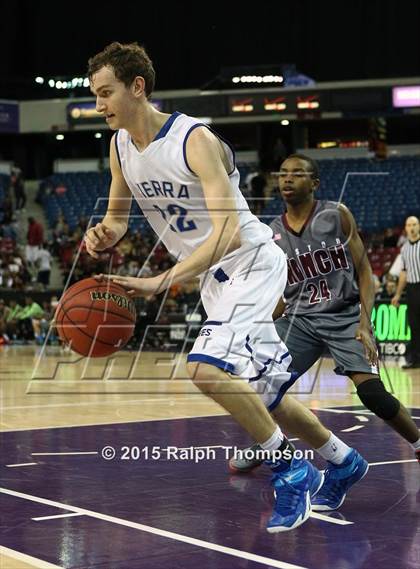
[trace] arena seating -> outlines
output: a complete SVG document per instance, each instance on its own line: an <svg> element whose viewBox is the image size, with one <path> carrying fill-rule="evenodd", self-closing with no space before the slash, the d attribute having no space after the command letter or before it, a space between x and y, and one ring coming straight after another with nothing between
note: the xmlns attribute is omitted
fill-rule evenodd
<svg viewBox="0 0 420 569"><path fill-rule="evenodd" d="M402 226L407 215L420 212L420 158L405 156L378 162L365 159L347 159L319 161L321 184L317 195L319 199L342 200L352 211L360 229L365 233L373 233L389 227ZM266 207L263 212L267 223L285 209L280 197L276 196Z"/></svg>
<svg viewBox="0 0 420 569"><path fill-rule="evenodd" d="M366 233L373 233L391 227L402 225L407 215L420 211L420 157L403 156L379 162L365 159L320 160L319 164L321 175L321 183L318 193L318 199L342 200L352 211L361 230ZM72 230L76 226L81 215L90 217L94 211L99 220L106 208L106 200L97 200L107 196L110 180L109 172L100 173L90 172L53 174L46 182L56 190L42 198L50 228L54 226L61 212ZM284 207L280 197L276 194L268 203L262 213L265 222L270 222L272 218L282 212ZM130 220L130 228L149 232L148 224L139 214L139 209L134 203ZM243 177L247 171L246 165L239 165Z"/></svg>
<svg viewBox="0 0 420 569"><path fill-rule="evenodd" d="M3 174L0 173L0 204L2 204L6 196L6 191L8 187L10 184L10 176ZM3 220L4 215L2 210L0 207L0 224Z"/></svg>
<svg viewBox="0 0 420 569"><path fill-rule="evenodd" d="M110 182L110 171L102 173L92 172L82 172L55 174L49 177L46 181L47 185L53 188L52 192L43 195L42 201L50 229L55 226L60 214L62 213L71 230L76 227L81 217L85 215L88 219L93 215L98 218L93 221L99 221L103 216L106 210L108 193ZM129 224L129 229L149 229L147 222L139 215L140 211L137 204L133 201Z"/></svg>

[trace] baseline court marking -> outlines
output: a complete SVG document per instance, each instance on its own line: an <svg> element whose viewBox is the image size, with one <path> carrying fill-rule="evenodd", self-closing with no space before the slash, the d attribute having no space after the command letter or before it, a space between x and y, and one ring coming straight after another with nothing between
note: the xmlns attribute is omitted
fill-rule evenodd
<svg viewBox="0 0 420 569"><path fill-rule="evenodd" d="M31 518L32 520L37 521L41 521L55 519L71 517L83 516L85 514L77 513L79 512L75 512L71 513L62 514L47 516L39 517L35 517Z"/></svg>
<svg viewBox="0 0 420 569"><path fill-rule="evenodd" d="M327 515L312 511L310 515L310 517L335 524L340 525L352 525L355 523L354 522L331 517L327 516Z"/></svg>
<svg viewBox="0 0 420 569"><path fill-rule="evenodd" d="M39 452L31 453L32 456L64 456L83 455L97 455L99 451L92 451L86 452L79 451L75 452Z"/></svg>
<svg viewBox="0 0 420 569"><path fill-rule="evenodd" d="M403 463L418 462L417 459L407 459L405 460L401 460L389 461L379 462L369 463L369 466L386 465L399 463Z"/></svg>
<svg viewBox="0 0 420 569"><path fill-rule="evenodd" d="M369 418L365 416L359 415L356 416L356 417L359 421L364 422L368 422L369 420Z"/></svg>
<svg viewBox="0 0 420 569"><path fill-rule="evenodd" d="M5 465L5 466L10 468L15 467L29 466L34 465L38 465L38 463L36 462L31 462L29 463L21 463Z"/></svg>
<svg viewBox="0 0 420 569"><path fill-rule="evenodd" d="M341 430L341 432L352 432L361 429L365 427L365 425L356 425L352 427L350 427L346 429Z"/></svg>
<svg viewBox="0 0 420 569"><path fill-rule="evenodd" d="M347 413L356 414L360 414L376 416L375 414L369 411L344 409L320 408L316 407L312 407L309 409L316 411L321 411L340 414ZM420 419L420 416L412 416L413 419Z"/></svg>

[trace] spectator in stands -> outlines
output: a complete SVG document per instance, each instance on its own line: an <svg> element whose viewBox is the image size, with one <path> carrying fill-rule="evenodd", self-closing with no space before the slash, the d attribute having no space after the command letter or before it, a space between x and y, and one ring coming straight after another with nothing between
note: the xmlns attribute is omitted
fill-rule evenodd
<svg viewBox="0 0 420 569"><path fill-rule="evenodd" d="M186 314L193 311L198 304L201 303L200 295L199 284L198 280L193 280L189 282L183 283L181 292L177 299L177 300L183 311Z"/></svg>
<svg viewBox="0 0 420 569"><path fill-rule="evenodd" d="M4 299L0 299L0 345L3 345L9 343L9 338L6 331L6 319L7 315L10 310L6 305Z"/></svg>
<svg viewBox="0 0 420 569"><path fill-rule="evenodd" d="M5 300L2 298L0 298L0 318L1 318L5 321L7 316L10 312L10 308L6 305Z"/></svg>
<svg viewBox="0 0 420 569"><path fill-rule="evenodd" d="M380 295L381 289L381 282L379 278L376 274L373 273L372 276L374 285L375 293L375 298L376 298Z"/></svg>
<svg viewBox="0 0 420 569"><path fill-rule="evenodd" d="M2 214L2 223L6 225L10 225L13 221L13 206L12 201L9 197L5 197L0 203L0 211Z"/></svg>
<svg viewBox="0 0 420 569"><path fill-rule="evenodd" d="M132 255L133 248L133 244L129 236L127 234L116 246L116 248L120 254L126 257Z"/></svg>
<svg viewBox="0 0 420 569"><path fill-rule="evenodd" d="M7 239L11 240L16 241L17 235L16 230L12 224L10 224L0 223L0 239Z"/></svg>
<svg viewBox="0 0 420 569"><path fill-rule="evenodd" d="M61 196L62 196L67 192L67 188L64 184L60 183L55 189L54 192L55 190L56 195Z"/></svg>
<svg viewBox="0 0 420 569"><path fill-rule="evenodd" d="M85 216L81 216L78 222L78 226L84 236L89 224L89 219Z"/></svg>
<svg viewBox="0 0 420 569"><path fill-rule="evenodd" d="M26 340L30 340L34 338L33 327L33 319L41 319L44 315L44 311L40 305L36 302L29 296L25 296L25 305L19 314L17 318L17 329L19 337Z"/></svg>
<svg viewBox="0 0 420 569"><path fill-rule="evenodd" d="M387 228L384 233L384 237L383 242L384 247L396 247L397 245L398 237L395 232L393 228Z"/></svg>
<svg viewBox="0 0 420 569"><path fill-rule="evenodd" d="M14 165L11 170L10 183L14 193L15 199L15 207L16 211L24 210L26 203L26 195L24 187L24 181L22 171L18 166Z"/></svg>
<svg viewBox="0 0 420 569"><path fill-rule="evenodd" d="M6 322L10 322L13 320L17 320L23 308L15 299L11 299L9 302L9 310L7 311L6 318Z"/></svg>
<svg viewBox="0 0 420 569"><path fill-rule="evenodd" d="M0 269L0 285L7 288L22 289L30 281L30 277L23 260L16 249L11 252L5 253L2 254Z"/></svg>
<svg viewBox="0 0 420 569"><path fill-rule="evenodd" d="M0 260L0 287L3 288L9 288L11 285L10 275L5 257L3 254Z"/></svg>
<svg viewBox="0 0 420 569"><path fill-rule="evenodd" d="M58 218L53 227L48 241L49 241L51 248L52 254L56 256L61 257L60 252L61 244L66 243L70 235L70 229L68 224L67 224L63 215L59 214Z"/></svg>
<svg viewBox="0 0 420 569"><path fill-rule="evenodd" d="M33 317L32 320L33 333L37 344L42 344L47 336L48 330L54 314L54 310L51 305L51 301L43 301L42 305L43 313L42 318Z"/></svg>
<svg viewBox="0 0 420 569"><path fill-rule="evenodd" d="M265 173L260 169L257 174L257 175L252 178L250 183L251 185L251 196L253 200L252 205L253 205L252 209L256 215L260 215L263 208L265 195L266 181Z"/></svg>
<svg viewBox="0 0 420 569"><path fill-rule="evenodd" d="M59 237L62 233L67 234L69 233L69 227L65 220L64 215L60 213L54 227L54 233L55 237Z"/></svg>
<svg viewBox="0 0 420 569"><path fill-rule="evenodd" d="M54 191L54 187L51 181L47 179L48 180L41 181L36 195L35 202L41 205L43 203L44 197L49 195L53 193Z"/></svg>
<svg viewBox="0 0 420 569"><path fill-rule="evenodd" d="M29 225L27 235L27 243L25 251L27 263L32 275L32 280L36 282L36 277L37 271L35 266L39 251L44 241L44 233L43 226L32 217L29 217L28 220Z"/></svg>
<svg viewBox="0 0 420 569"><path fill-rule="evenodd" d="M381 295L381 298L390 300L391 299L395 296L397 289L397 285L398 279L394 276L389 273L388 274L386 278L385 285Z"/></svg>
<svg viewBox="0 0 420 569"><path fill-rule="evenodd" d="M172 299L177 299L181 293L182 289L182 285L180 283L176 283L172 285L171 285L168 290L169 290L168 297Z"/></svg>
<svg viewBox="0 0 420 569"><path fill-rule="evenodd" d="M9 302L9 309L5 315L6 328L6 332L9 337L13 339L17 339L17 326L19 317L23 309L21 305L19 305L17 301L12 298Z"/></svg>
<svg viewBox="0 0 420 569"><path fill-rule="evenodd" d="M132 276L139 276L140 274L140 268L141 270L141 276L144 277L149 277L153 276L153 273L149 261L143 261L141 265L141 267L138 260L133 260L135 261L130 262L130 267L129 274Z"/></svg>
<svg viewBox="0 0 420 569"><path fill-rule="evenodd" d="M140 265L138 261L136 260L132 260L131 261L129 257L126 257L123 264L118 267L117 274L123 275L127 275L137 277L139 273L140 269Z"/></svg>
<svg viewBox="0 0 420 569"><path fill-rule="evenodd" d="M138 276L141 268L139 263L138 260L133 260L129 261L127 274L131 276ZM148 270L148 265L144 265L142 274L146 276L150 275L150 270Z"/></svg>
<svg viewBox="0 0 420 569"><path fill-rule="evenodd" d="M132 339L130 342L130 346L138 345L143 338L143 337L147 328L148 330L148 336L144 340L144 348L151 348L159 350L159 340L153 332L157 331L153 328L149 328L150 325L156 324L156 319L159 313L160 307L160 298L159 300L154 296L147 296L149 297L135 298L134 300L138 317L136 321L135 331Z"/></svg>
<svg viewBox="0 0 420 569"><path fill-rule="evenodd" d="M51 270L51 265L52 257L49 251L46 243L43 243L38 253L36 260L36 262L38 269L37 281L38 281L44 290L49 287Z"/></svg>
<svg viewBox="0 0 420 569"><path fill-rule="evenodd" d="M392 264L391 261L384 261L382 265L382 269L381 273L379 277L380 282L380 286L383 288L385 286L388 276L390 269Z"/></svg>
<svg viewBox="0 0 420 569"><path fill-rule="evenodd" d="M54 296L51 297L50 301L50 305L53 312L54 313L59 303L59 301L58 297L54 295Z"/></svg>
<svg viewBox="0 0 420 569"><path fill-rule="evenodd" d="M129 260L127 259L125 259L123 263L118 268L116 272L116 274L121 275L127 275L129 272ZM133 276L135 275L131 275L129 276Z"/></svg>
<svg viewBox="0 0 420 569"><path fill-rule="evenodd" d="M288 154L287 150L282 139L278 137L272 148L272 153L273 165L276 170L279 168L280 164L284 161Z"/></svg>

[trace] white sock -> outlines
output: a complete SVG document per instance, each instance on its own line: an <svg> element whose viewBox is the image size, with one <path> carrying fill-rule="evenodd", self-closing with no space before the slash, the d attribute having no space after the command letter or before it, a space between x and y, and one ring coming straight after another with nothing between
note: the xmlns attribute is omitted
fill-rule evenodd
<svg viewBox="0 0 420 569"><path fill-rule="evenodd" d="M264 450L271 451L279 449L284 439L284 436L282 432L279 427L278 425L270 438L266 441L264 443L260 443L260 445Z"/></svg>
<svg viewBox="0 0 420 569"><path fill-rule="evenodd" d="M412 443L411 444L414 450L416 451L420 450L420 437L416 442Z"/></svg>
<svg viewBox="0 0 420 569"><path fill-rule="evenodd" d="M317 449L315 449L324 459L331 462L335 464L341 464L344 460L351 450L351 448L347 445L335 435L332 432L328 441L324 445Z"/></svg>

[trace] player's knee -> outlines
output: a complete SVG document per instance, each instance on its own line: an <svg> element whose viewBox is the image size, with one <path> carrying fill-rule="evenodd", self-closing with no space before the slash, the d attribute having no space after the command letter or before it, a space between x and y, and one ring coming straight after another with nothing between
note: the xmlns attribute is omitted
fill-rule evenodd
<svg viewBox="0 0 420 569"><path fill-rule="evenodd" d="M190 378L199 389L206 392L211 392L222 379L225 379L225 373L214 366L198 362L187 362L187 372Z"/></svg>
<svg viewBox="0 0 420 569"><path fill-rule="evenodd" d="M386 391L385 387L381 380L376 378L373 378L361 383L357 387L357 392L360 399L367 408L380 418L384 420L391 420L398 414L400 407L400 403L393 395Z"/></svg>

